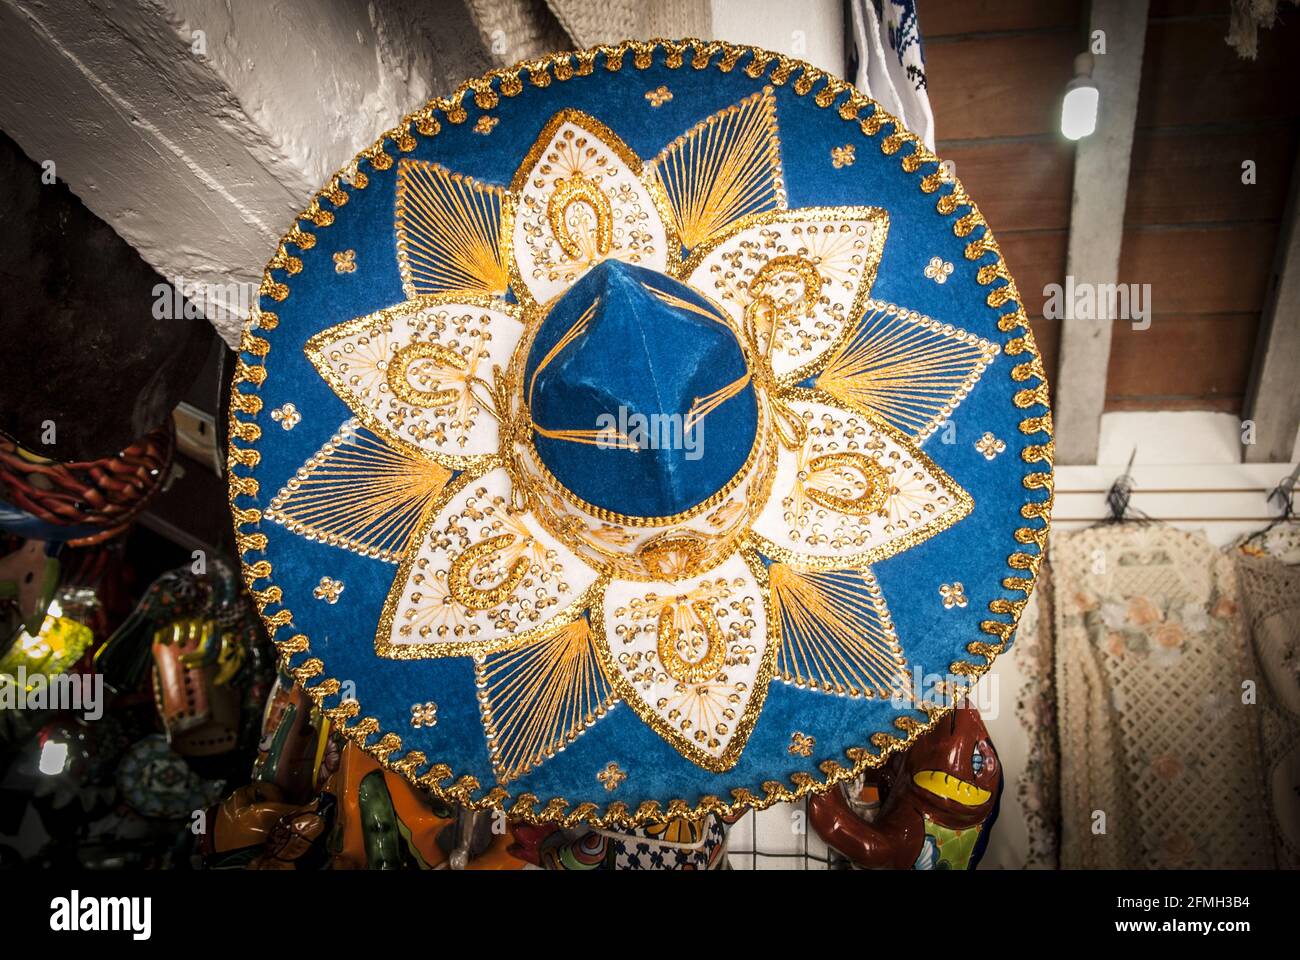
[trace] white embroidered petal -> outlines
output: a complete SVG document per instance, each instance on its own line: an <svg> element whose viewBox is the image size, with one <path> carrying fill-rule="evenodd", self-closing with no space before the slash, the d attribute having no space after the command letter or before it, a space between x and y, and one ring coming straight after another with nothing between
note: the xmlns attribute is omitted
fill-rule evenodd
<svg viewBox="0 0 1300 960"><path fill-rule="evenodd" d="M602 603L591 611L596 642L604 647L615 690L645 722L694 763L717 773L735 765L761 709L774 668L775 649L768 646L765 603L758 579L761 562L737 553L703 575L670 582L611 581Z"/></svg>
<svg viewBox="0 0 1300 960"><path fill-rule="evenodd" d="M644 172L641 160L606 126L577 110L566 110L556 114L544 129L514 179L511 190L517 199L512 238L514 259L524 290L515 292L544 304L560 294L596 263L610 257L662 272L668 263L669 239L661 211L668 205L654 176Z"/></svg>
<svg viewBox="0 0 1300 960"><path fill-rule="evenodd" d="M506 368L523 329L513 307L488 297L469 302L432 297L412 300L322 331L307 342L306 355L365 427L402 449L426 453L456 469L474 464L474 459L499 452L498 420L482 406L485 391L475 389L475 380L492 381L493 367Z"/></svg>
<svg viewBox="0 0 1300 960"><path fill-rule="evenodd" d="M448 487L449 499L415 532L415 546L407 551L386 601L376 638L376 653L396 659L479 654L522 646L548 631L573 621L581 612L597 574L543 529L530 512L511 509L511 479L502 467L480 476L462 475Z"/></svg>
<svg viewBox="0 0 1300 960"><path fill-rule="evenodd" d="M789 407L807 424L808 438L797 452L781 447L772 495L754 526L758 549L765 554L822 568L851 566L876 561L925 540L966 516L974 506L968 494L896 430L884 421L818 400L815 391L798 391L804 398L789 401Z"/></svg>
<svg viewBox="0 0 1300 960"><path fill-rule="evenodd" d="M722 305L740 327L749 320L758 332L763 346L772 341L769 355L774 373L788 384L805 378L827 353L841 344L863 309L875 277L888 228L888 216L883 209L868 207L809 208L761 213L745 217L692 252L682 271L686 282Z"/></svg>

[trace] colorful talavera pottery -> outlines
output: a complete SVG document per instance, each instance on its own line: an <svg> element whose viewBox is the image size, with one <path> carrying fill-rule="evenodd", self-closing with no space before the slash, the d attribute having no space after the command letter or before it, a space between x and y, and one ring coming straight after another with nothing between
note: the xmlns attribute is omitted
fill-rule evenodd
<svg viewBox="0 0 1300 960"><path fill-rule="evenodd" d="M975 869L995 818L1003 783L1000 763L977 710L963 705L922 736L885 778L868 775L808 801L809 821L827 844L859 866L870 868L917 869Z"/></svg>

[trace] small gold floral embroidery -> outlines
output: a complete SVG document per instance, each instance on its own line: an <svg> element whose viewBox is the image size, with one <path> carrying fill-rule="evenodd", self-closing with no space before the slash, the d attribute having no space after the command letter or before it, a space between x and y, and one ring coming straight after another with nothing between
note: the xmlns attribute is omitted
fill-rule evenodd
<svg viewBox="0 0 1300 960"><path fill-rule="evenodd" d="M945 609L951 609L955 607L964 608L969 604L964 592L964 585L960 582L940 585L939 591Z"/></svg>
<svg viewBox="0 0 1300 960"><path fill-rule="evenodd" d="M487 115L482 115L477 121L473 129L477 134L487 135L491 133L499 121L498 117Z"/></svg>
<svg viewBox="0 0 1300 960"><path fill-rule="evenodd" d="M344 584L327 576L323 576L312 594L319 600L323 600L331 604L337 603L339 596L344 589Z"/></svg>
<svg viewBox="0 0 1300 960"><path fill-rule="evenodd" d="M652 106L656 108L673 99L673 95L667 87L662 85L655 90L649 91L644 95L646 99Z"/></svg>
<svg viewBox="0 0 1300 960"><path fill-rule="evenodd" d="M832 164L835 169L840 169L854 164L856 158L854 145L850 144L831 148L831 154Z"/></svg>
<svg viewBox="0 0 1300 960"><path fill-rule="evenodd" d="M999 439L991 432L986 432L975 444L976 450L982 454L990 462L1006 449L1006 443Z"/></svg>
<svg viewBox="0 0 1300 960"><path fill-rule="evenodd" d="M333 257L336 272L340 274L355 272L357 268L356 261L356 254L355 250L350 249L333 253Z"/></svg>
<svg viewBox="0 0 1300 960"><path fill-rule="evenodd" d="M815 746L815 737L797 731L792 734L790 745L788 749L789 754L807 758L805 757L810 757Z"/></svg>
<svg viewBox="0 0 1300 960"><path fill-rule="evenodd" d="M604 769L597 774L597 779L605 787L606 791L613 792L626 779L627 775L615 762L611 761Z"/></svg>
<svg viewBox="0 0 1300 960"><path fill-rule="evenodd" d="M411 724L412 728L431 727L437 725L437 706L434 701L423 702L411 705Z"/></svg>
<svg viewBox="0 0 1300 960"><path fill-rule="evenodd" d="M301 414L292 402L288 402L271 412L271 418L276 422L280 423L281 427L286 431L292 430L302 419Z"/></svg>
<svg viewBox="0 0 1300 960"><path fill-rule="evenodd" d="M933 280L939 284L944 284L948 278L954 271L954 267L951 262L947 262L938 257L932 257L924 271L925 277Z"/></svg>

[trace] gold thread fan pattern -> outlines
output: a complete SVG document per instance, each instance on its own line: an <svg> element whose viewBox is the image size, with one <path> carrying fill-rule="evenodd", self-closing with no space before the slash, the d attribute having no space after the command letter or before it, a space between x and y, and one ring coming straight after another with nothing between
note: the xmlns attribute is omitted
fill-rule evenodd
<svg viewBox="0 0 1300 960"><path fill-rule="evenodd" d="M616 701L600 657L595 648L587 620L580 619L565 626L543 640L518 649L484 657L476 661L476 674L492 764L502 784L518 778L575 740L579 734L603 716Z"/></svg>
<svg viewBox="0 0 1300 960"><path fill-rule="evenodd" d="M815 385L855 410L875 412L919 441L931 435L964 399L999 351L998 346L965 331L889 304L868 300L866 311L853 334L828 362Z"/></svg>
<svg viewBox="0 0 1300 960"><path fill-rule="evenodd" d="M411 536L451 476L451 472L437 464L409 456L361 431L356 420L350 420L322 447L272 499L265 516L303 536L389 562L399 562Z"/></svg>
<svg viewBox="0 0 1300 960"><path fill-rule="evenodd" d="M907 688L907 663L879 587L872 573L847 570L813 571L779 563L770 568L770 589L781 642L776 675L787 682L828 693L854 697L891 697Z"/></svg>
<svg viewBox="0 0 1300 960"><path fill-rule="evenodd" d="M778 145L775 102L769 88L711 116L671 143L653 163L667 194L682 245L690 249L742 216L785 206L786 200Z"/></svg>
<svg viewBox="0 0 1300 960"><path fill-rule="evenodd" d="M505 191L500 187L486 185L427 161L403 160L399 165L396 192L396 221L398 264L407 298L449 292L464 292L495 296L504 295L510 279L504 247Z"/></svg>

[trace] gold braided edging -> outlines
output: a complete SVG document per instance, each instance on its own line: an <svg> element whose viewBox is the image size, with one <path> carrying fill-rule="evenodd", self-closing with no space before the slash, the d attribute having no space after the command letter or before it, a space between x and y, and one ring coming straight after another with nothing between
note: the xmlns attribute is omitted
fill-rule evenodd
<svg viewBox="0 0 1300 960"><path fill-rule="evenodd" d="M283 238L264 273L259 293L277 303L287 299L304 263L288 249L310 250L317 240L307 227L328 228L352 191L368 187L362 161L384 171L393 166L393 153L414 151L418 136L435 137L443 124L466 122L466 96L483 112L497 107L500 98L520 95L525 81L539 88L595 72L599 56L608 72L621 71L630 55L633 69L647 69L660 49L666 68L716 69L727 74L740 65L746 77L780 86L790 82L796 96L812 95L817 107L833 108L890 157L911 143L899 160L904 171L916 176L922 193L937 193L935 212L951 220L955 236L969 239L964 256L981 264L975 279L988 290L985 300L991 308L1013 307L998 319L998 330L1014 335L1002 346L1006 356L1020 358L1009 374L1017 387L1012 401L1023 414L1021 433L1042 439L1022 449L1022 460L1039 468L1021 479L1029 498L1019 509L1027 524L1017 529L1007 566L1023 575L1005 577L1001 585L1013 595L991 600L987 609L996 617L980 624L994 642L972 641L966 650L979 661L957 660L949 669L974 683L1006 647L1034 587L1049 530L1052 499L1052 424L1045 372L1015 284L990 228L959 181L944 174L938 158L874 101L847 83L801 61L754 47L689 39L632 41L526 61L463 83L450 97L431 100L363 150L316 194ZM571 804L559 796L543 803L530 792L513 797L500 785L483 793L475 776L456 776L446 764L435 764L421 774L428 761L422 751L403 751L400 735L386 730L353 699L326 704L342 687L311 654L309 637L293 631L293 613L282 604L282 590L271 582L272 564L264 556L268 538L257 529L263 516L256 502L260 484L252 475L259 462L261 387L268 375L269 343L255 332L274 330L279 320L273 312L255 309L246 325L232 385L228 455L229 496L244 581L259 610L282 663L337 729L387 768L400 773L441 800L474 809L497 808L522 821L626 828L675 817L698 819L712 813L729 816L823 792L905 749L953 709L924 707L926 722L899 716L893 723L902 736L880 731L869 738L875 750L847 748L845 764L831 758L818 764L824 781L802 771L789 776L789 783L764 781L761 796L744 787L730 790L731 800L705 795L694 806L681 799L643 802L632 811L625 802ZM251 506L240 506L240 497L254 500Z"/></svg>

